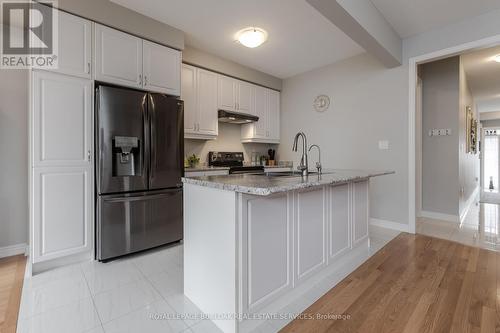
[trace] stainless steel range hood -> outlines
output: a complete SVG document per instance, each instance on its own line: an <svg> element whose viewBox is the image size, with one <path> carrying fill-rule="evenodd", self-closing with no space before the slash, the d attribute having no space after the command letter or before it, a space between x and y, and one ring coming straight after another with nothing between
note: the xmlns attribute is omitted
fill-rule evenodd
<svg viewBox="0 0 500 333"><path fill-rule="evenodd" d="M249 114L230 111L223 110L219 110L218 113L218 118L219 122L229 123L236 124L245 124L255 122L259 120L259 117Z"/></svg>

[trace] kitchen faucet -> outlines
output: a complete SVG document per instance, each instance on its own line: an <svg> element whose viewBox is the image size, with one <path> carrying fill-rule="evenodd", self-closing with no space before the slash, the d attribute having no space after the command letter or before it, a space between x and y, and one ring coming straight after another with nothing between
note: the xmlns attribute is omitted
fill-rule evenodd
<svg viewBox="0 0 500 333"><path fill-rule="evenodd" d="M323 174L322 173L321 155L321 151L319 145L315 144L314 144L309 147L309 151L311 151L311 149L315 147L316 149L317 147L319 155L318 160L318 162L316 162L316 168L318 172L319 175Z"/></svg>
<svg viewBox="0 0 500 333"><path fill-rule="evenodd" d="M292 149L295 152L297 152L298 146L298 140L300 136L302 139L302 155L300 163L297 169L302 172L302 176L308 176L308 166L307 145L307 140L306 135L302 132L298 132L295 137Z"/></svg>

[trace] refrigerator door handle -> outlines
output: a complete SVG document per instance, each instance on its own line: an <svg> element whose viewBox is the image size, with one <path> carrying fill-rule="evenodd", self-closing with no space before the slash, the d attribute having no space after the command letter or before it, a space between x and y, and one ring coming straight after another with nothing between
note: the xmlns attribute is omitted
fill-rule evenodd
<svg viewBox="0 0 500 333"><path fill-rule="evenodd" d="M150 116L148 108L148 100L147 102L148 95L145 95L142 102L143 122L143 128L144 142L143 146L144 148L142 151L144 164L143 162L143 176L145 173L149 179L150 175L150 158L149 160L150 151L145 151L151 149L150 144L150 137L149 128L150 120L149 118ZM148 184L149 187L149 181Z"/></svg>
<svg viewBox="0 0 500 333"><path fill-rule="evenodd" d="M151 149L150 156L150 179L153 179L155 177L157 164L157 157L156 134L156 113L154 100L151 94L148 94L149 100L149 107L150 127L150 151Z"/></svg>
<svg viewBox="0 0 500 333"><path fill-rule="evenodd" d="M110 203L125 202L132 202L150 200L154 200L159 199L177 194L180 191L177 189L159 194L144 195L136 196L119 197L115 198L109 198L105 199L105 201Z"/></svg>

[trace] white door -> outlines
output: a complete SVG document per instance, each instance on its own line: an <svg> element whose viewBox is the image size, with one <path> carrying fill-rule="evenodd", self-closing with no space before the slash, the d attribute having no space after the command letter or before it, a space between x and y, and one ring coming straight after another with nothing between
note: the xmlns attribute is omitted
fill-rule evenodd
<svg viewBox="0 0 500 333"><path fill-rule="evenodd" d="M95 26L95 64L96 68L95 79L100 81L137 88L142 88L143 84L142 69L143 62L142 41L141 39L125 33L97 24Z"/></svg>
<svg viewBox="0 0 500 333"><path fill-rule="evenodd" d="M357 182L352 184L352 194L353 198L352 202L353 216L353 246L360 242L364 240L368 237L369 209L368 190L368 181L363 181L361 182Z"/></svg>
<svg viewBox="0 0 500 333"><path fill-rule="evenodd" d="M267 132L269 139L279 141L280 139L280 93L276 91L272 90L268 90L269 97L268 100L268 132Z"/></svg>
<svg viewBox="0 0 500 333"><path fill-rule="evenodd" d="M33 245L33 262L35 263L79 253L91 251L92 247L93 195L93 179L91 167L73 167L51 168L35 168L33 174Z"/></svg>
<svg viewBox="0 0 500 333"><path fill-rule="evenodd" d="M341 256L350 249L350 233L349 229L350 221L350 188L349 184L345 184L338 186L330 187L330 196L329 203L330 207L329 226L330 243L329 246L329 257L332 261Z"/></svg>
<svg viewBox="0 0 500 333"><path fill-rule="evenodd" d="M92 22L67 13L60 11L58 13L58 69L53 70L57 72L89 79L91 78L91 48Z"/></svg>
<svg viewBox="0 0 500 333"><path fill-rule="evenodd" d="M235 91L236 89L235 80L231 78L225 76L219 75L218 78L218 108L229 111L236 111L236 95Z"/></svg>
<svg viewBox="0 0 500 333"><path fill-rule="evenodd" d="M267 112L268 106L268 92L266 88L256 86L255 89L254 103L255 107L255 115L259 117L258 121L254 123L254 138L263 138L263 139L267 138L267 132L268 124L267 126L268 118L267 120L268 110Z"/></svg>
<svg viewBox="0 0 500 333"><path fill-rule="evenodd" d="M33 71L33 103L32 107L33 117L33 163L34 167L58 166L91 166L90 158L93 151L92 112L92 81L60 74L43 71Z"/></svg>
<svg viewBox="0 0 500 333"><path fill-rule="evenodd" d="M299 282L314 274L326 265L326 224L327 220L326 215L326 189L323 187L319 189L302 191L296 193L295 222L296 238L295 242L296 246L296 259L295 268L296 266L295 276Z"/></svg>
<svg viewBox="0 0 500 333"><path fill-rule="evenodd" d="M212 135L216 136L218 132L217 84L218 75L212 72L201 69L197 69L197 85L199 121L198 128L198 133L205 135Z"/></svg>
<svg viewBox="0 0 500 333"><path fill-rule="evenodd" d="M164 46L146 41L143 41L143 60L144 88L149 91L154 91L176 96L180 96L180 79L181 57L181 52Z"/></svg>
<svg viewBox="0 0 500 333"><path fill-rule="evenodd" d="M184 133L188 136L192 134L196 134L198 118L197 87L197 69L194 67L189 65L183 64L182 67L182 79L181 98L184 102Z"/></svg>
<svg viewBox="0 0 500 333"><path fill-rule="evenodd" d="M253 109L252 107L253 99L253 85L242 81L238 81L237 86L237 101L236 108L238 112L251 113Z"/></svg>

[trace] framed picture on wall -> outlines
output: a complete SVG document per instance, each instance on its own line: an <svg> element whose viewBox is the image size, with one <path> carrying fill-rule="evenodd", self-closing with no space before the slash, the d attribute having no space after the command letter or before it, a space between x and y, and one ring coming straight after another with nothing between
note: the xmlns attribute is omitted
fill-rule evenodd
<svg viewBox="0 0 500 333"><path fill-rule="evenodd" d="M466 153L477 154L478 132L478 123L473 114L471 106L467 106L466 109Z"/></svg>

